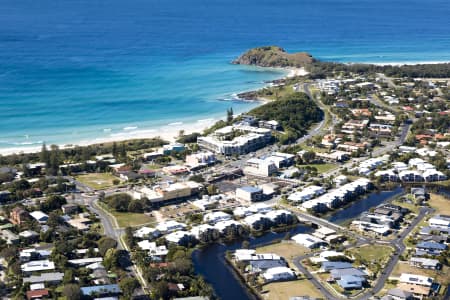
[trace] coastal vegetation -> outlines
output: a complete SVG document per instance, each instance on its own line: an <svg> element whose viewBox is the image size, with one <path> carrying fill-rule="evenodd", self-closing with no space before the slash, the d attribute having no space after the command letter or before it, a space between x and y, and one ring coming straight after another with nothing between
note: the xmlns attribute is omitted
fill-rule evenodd
<svg viewBox="0 0 450 300"><path fill-rule="evenodd" d="M250 111L248 114L263 120L275 120L279 122L284 132L284 133L278 136L278 141L282 144L288 144L294 142L306 133L309 127L314 123L321 121L323 117L323 113L317 105L304 93L293 93L279 99L279 100L267 103Z"/></svg>
<svg viewBox="0 0 450 300"><path fill-rule="evenodd" d="M296 53L290 54L286 52L283 48L276 46L265 46L251 49L232 62L235 64L254 65L265 67L303 67L308 66L315 61L310 54L304 52L300 53Z"/></svg>
<svg viewBox="0 0 450 300"><path fill-rule="evenodd" d="M301 52L289 54L283 48L276 46L264 46L251 49L246 52L232 62L236 64L253 65L263 67L303 67L310 73L309 77L313 79L320 78L325 78L329 75L337 73L348 72L356 74L363 74L365 75L377 73L383 73L387 76L394 77L438 78L450 78L450 63L422 64L400 65L379 65L360 63L347 64L343 63L329 62L320 61L309 54L310 53Z"/></svg>

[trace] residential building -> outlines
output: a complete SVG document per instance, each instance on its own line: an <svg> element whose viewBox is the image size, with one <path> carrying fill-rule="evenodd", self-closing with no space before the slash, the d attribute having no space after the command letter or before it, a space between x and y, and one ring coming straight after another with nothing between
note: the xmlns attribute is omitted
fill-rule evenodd
<svg viewBox="0 0 450 300"><path fill-rule="evenodd" d="M435 215L428 220L429 225L433 227L442 228L450 228L450 216L444 215Z"/></svg>
<svg viewBox="0 0 450 300"><path fill-rule="evenodd" d="M364 278L359 276L349 275L345 275L340 277L340 279L336 281L339 286L345 290L358 289L362 289L363 285L363 283L367 280Z"/></svg>
<svg viewBox="0 0 450 300"><path fill-rule="evenodd" d="M48 215L44 213L41 211L34 211L30 213L30 216L40 223L40 224L44 224L46 223L48 219Z"/></svg>
<svg viewBox="0 0 450 300"><path fill-rule="evenodd" d="M440 269L441 266L438 260L437 259L433 259L417 257L411 257L409 261L410 265L416 267L424 269L430 269L435 270Z"/></svg>
<svg viewBox="0 0 450 300"><path fill-rule="evenodd" d="M293 271L287 267L274 267L276 268L271 268L267 270L262 275L263 279L267 282L279 281L284 280L291 280L296 278L294 271Z"/></svg>
<svg viewBox="0 0 450 300"><path fill-rule="evenodd" d="M27 211L20 207L16 207L11 211L10 216L10 220L13 224L20 225L24 222L28 220L29 220L29 215Z"/></svg>
<svg viewBox="0 0 450 300"><path fill-rule="evenodd" d="M205 222L214 224L218 222L223 221L231 220L231 215L228 214L221 211L216 211L218 212L212 212L208 213L203 216L203 221Z"/></svg>
<svg viewBox="0 0 450 300"><path fill-rule="evenodd" d="M266 228L269 223L270 223L270 219L268 218L264 215L260 213L256 213L256 214L251 215L244 218L243 222L247 225L251 227L253 229L258 230L262 228Z"/></svg>
<svg viewBox="0 0 450 300"><path fill-rule="evenodd" d="M397 287L402 290L413 293L414 296L420 298L429 296L431 292L431 288L434 280L430 277L419 275L406 273L402 273L399 279L399 283Z"/></svg>
<svg viewBox="0 0 450 300"><path fill-rule="evenodd" d="M388 289L386 296L382 297L381 300L414 300L413 293L408 292L398 288L394 288L389 290Z"/></svg>
<svg viewBox="0 0 450 300"><path fill-rule="evenodd" d="M213 164L217 161L216 156L210 151L206 151L204 152L200 152L195 154L187 155L185 160L187 165L193 167L195 167L201 165L205 165L205 166Z"/></svg>
<svg viewBox="0 0 450 300"><path fill-rule="evenodd" d="M85 296L94 296L94 295L98 297L101 296L110 296L119 295L121 292L121 290L117 284L111 284L107 285L101 285L91 286L81 287L80 290L82 295Z"/></svg>
<svg viewBox="0 0 450 300"><path fill-rule="evenodd" d="M23 280L24 283L28 283L33 284L40 283L57 284L61 282L64 276L64 273L60 272L50 272L46 273L43 273L39 275L32 275L28 277L24 277Z"/></svg>
<svg viewBox="0 0 450 300"><path fill-rule="evenodd" d="M23 273L28 273L46 271L54 270L55 269L55 265L52 261L46 260L39 260L37 261L32 261L25 263L21 265L21 269Z"/></svg>
<svg viewBox="0 0 450 300"><path fill-rule="evenodd" d="M151 239L159 237L161 234L159 230L158 229L144 226L134 232L133 236L138 238L145 239Z"/></svg>
<svg viewBox="0 0 450 300"><path fill-rule="evenodd" d="M190 242L194 240L195 238L192 233L182 230L178 230L180 231L175 231L168 234L164 237L168 242L174 243L180 245L186 245Z"/></svg>
<svg viewBox="0 0 450 300"><path fill-rule="evenodd" d="M296 234L298 235L294 235L291 239L295 241L298 244L307 248L311 249L326 246L328 245L324 240L320 239L309 234Z"/></svg>
<svg viewBox="0 0 450 300"><path fill-rule="evenodd" d="M157 230L162 233L168 233L173 232L178 230L182 230L186 228L186 225L173 220L169 220L169 221L159 223L156 227Z"/></svg>

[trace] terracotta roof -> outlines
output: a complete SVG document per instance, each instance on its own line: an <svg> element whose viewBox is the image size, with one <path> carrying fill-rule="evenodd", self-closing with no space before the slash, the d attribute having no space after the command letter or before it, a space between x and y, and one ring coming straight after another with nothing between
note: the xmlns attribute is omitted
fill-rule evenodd
<svg viewBox="0 0 450 300"><path fill-rule="evenodd" d="M46 289L39 289L41 290L27 291L26 295L29 300L31 299L44 297L45 296L49 296L49 291Z"/></svg>

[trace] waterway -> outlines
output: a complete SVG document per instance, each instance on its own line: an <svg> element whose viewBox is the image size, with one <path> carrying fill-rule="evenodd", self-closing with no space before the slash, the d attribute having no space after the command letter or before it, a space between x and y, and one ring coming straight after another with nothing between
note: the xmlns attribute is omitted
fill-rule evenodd
<svg viewBox="0 0 450 300"><path fill-rule="evenodd" d="M225 259L225 255L226 251L232 251L241 248L242 241L226 244L214 244L200 250L196 250L193 254L193 263L197 274L204 276L214 289L215 293L220 299L225 300L231 299L236 300L252 300L257 299L246 287L227 263ZM328 217L328 220L337 224L345 222L358 216L363 212L384 202L404 192L404 188L398 187L390 191L375 192L343 209ZM277 233L271 232L260 237L249 239L250 247L253 248L274 242L278 239L282 239L286 234L286 232ZM304 233L312 231L310 227L300 224L295 228L290 230L291 235L299 233Z"/></svg>

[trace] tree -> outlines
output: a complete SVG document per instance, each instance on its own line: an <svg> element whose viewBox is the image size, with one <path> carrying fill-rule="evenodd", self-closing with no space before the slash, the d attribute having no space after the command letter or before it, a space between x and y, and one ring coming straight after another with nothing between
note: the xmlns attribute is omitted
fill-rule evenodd
<svg viewBox="0 0 450 300"><path fill-rule="evenodd" d="M208 195L214 195L218 193L218 189L214 184L210 184L207 188Z"/></svg>
<svg viewBox="0 0 450 300"><path fill-rule="evenodd" d="M103 264L107 270L110 270L118 267L119 265L119 254L118 250L114 249L115 248L111 248L106 251L106 252L103 259Z"/></svg>
<svg viewBox="0 0 450 300"><path fill-rule="evenodd" d="M43 143L42 146L40 156L40 160L48 166L50 165L50 157L45 143Z"/></svg>
<svg viewBox="0 0 450 300"><path fill-rule="evenodd" d="M118 153L117 144L116 142L113 142L112 149L112 155L115 157L117 157Z"/></svg>
<svg viewBox="0 0 450 300"><path fill-rule="evenodd" d="M231 123L233 119L233 109L230 107L231 108L227 109L227 123Z"/></svg>
<svg viewBox="0 0 450 300"><path fill-rule="evenodd" d="M65 299L76 300L80 300L81 298L81 293L79 285L75 284L67 284L65 285L64 285L62 294L67 298Z"/></svg>
<svg viewBox="0 0 450 300"><path fill-rule="evenodd" d="M302 156L303 161L307 162L305 163L309 163L313 162L316 156L315 152L311 151L309 151L305 152Z"/></svg>
<svg viewBox="0 0 450 300"><path fill-rule="evenodd" d="M117 241L111 238L107 237L102 237L98 242L99 254L100 252L101 256L105 256L106 252L110 249L115 249L117 246Z"/></svg>
<svg viewBox="0 0 450 300"><path fill-rule="evenodd" d="M133 200L129 203L128 207L128 211L131 212L133 212L138 213L143 212L143 206L141 202L137 200Z"/></svg>
<svg viewBox="0 0 450 300"><path fill-rule="evenodd" d="M122 291L125 298L130 300L134 292L139 286L139 282L133 277L126 277L120 281L119 285Z"/></svg>

